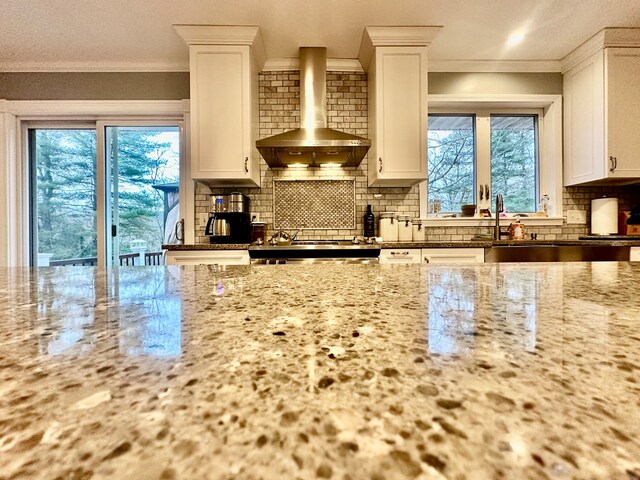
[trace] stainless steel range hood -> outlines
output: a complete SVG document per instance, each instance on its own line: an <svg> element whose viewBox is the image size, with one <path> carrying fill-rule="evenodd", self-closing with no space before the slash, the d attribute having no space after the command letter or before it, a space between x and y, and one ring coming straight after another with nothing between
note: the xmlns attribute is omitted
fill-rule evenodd
<svg viewBox="0 0 640 480"><path fill-rule="evenodd" d="M275 168L295 164L314 166L325 164L338 164L344 166L358 166L372 144L369 139L327 128L326 97L326 47L301 47L300 52L300 104L301 128L256 141L256 147L269 166Z"/></svg>

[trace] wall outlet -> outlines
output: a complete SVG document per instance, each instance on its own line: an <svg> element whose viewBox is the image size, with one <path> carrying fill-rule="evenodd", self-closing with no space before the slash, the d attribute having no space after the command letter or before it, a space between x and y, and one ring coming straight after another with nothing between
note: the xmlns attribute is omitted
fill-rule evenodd
<svg viewBox="0 0 640 480"><path fill-rule="evenodd" d="M567 224L587 224L587 210L567 210Z"/></svg>
<svg viewBox="0 0 640 480"><path fill-rule="evenodd" d="M202 225L206 225L207 221L208 221L209 215L208 213L199 213L198 216L199 224Z"/></svg>

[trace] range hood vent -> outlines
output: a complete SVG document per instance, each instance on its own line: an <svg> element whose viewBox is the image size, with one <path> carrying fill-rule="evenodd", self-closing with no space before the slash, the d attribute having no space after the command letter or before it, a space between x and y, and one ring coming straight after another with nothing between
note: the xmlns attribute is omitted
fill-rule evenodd
<svg viewBox="0 0 640 480"><path fill-rule="evenodd" d="M293 164L301 164L311 166L319 166L325 164L335 164L354 167L360 164L372 143L369 139L327 128L326 97L326 47L301 47L300 52L300 102L301 128L258 140L256 146L268 165L273 168L283 167Z"/></svg>

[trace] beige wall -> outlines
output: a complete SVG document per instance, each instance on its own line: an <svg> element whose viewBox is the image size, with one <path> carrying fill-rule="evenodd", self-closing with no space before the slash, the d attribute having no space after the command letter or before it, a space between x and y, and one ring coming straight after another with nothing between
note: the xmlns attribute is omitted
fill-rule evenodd
<svg viewBox="0 0 640 480"><path fill-rule="evenodd" d="M178 100L189 98L189 72L166 72L148 73L144 72L94 73L48 72L46 73L0 73L0 99L13 100Z"/></svg>
<svg viewBox="0 0 640 480"><path fill-rule="evenodd" d="M0 99L15 100L175 100L189 98L189 72L167 72L147 73L143 72L115 73L99 73L48 72L46 73L0 73ZM558 73L448 73L434 72L429 74L429 93L436 94L471 93L509 93L562 94L562 76Z"/></svg>
<svg viewBox="0 0 640 480"><path fill-rule="evenodd" d="M558 73L457 73L431 72L428 77L430 94L479 94L483 93L500 94L562 94L562 75Z"/></svg>

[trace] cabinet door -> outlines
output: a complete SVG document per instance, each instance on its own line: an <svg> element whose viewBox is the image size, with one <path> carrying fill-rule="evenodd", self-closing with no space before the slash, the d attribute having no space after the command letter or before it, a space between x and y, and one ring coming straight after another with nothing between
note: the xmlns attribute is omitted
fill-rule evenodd
<svg viewBox="0 0 640 480"><path fill-rule="evenodd" d="M574 185L601 179L606 176L605 164L604 133L604 103L603 52L598 52L568 72L564 76L564 117L565 150L564 181L565 185Z"/></svg>
<svg viewBox="0 0 640 480"><path fill-rule="evenodd" d="M608 157L609 164L607 170L607 176L615 178L640 178L640 48L609 48L605 50L607 68L605 73L607 97L607 122Z"/></svg>
<svg viewBox="0 0 640 480"><path fill-rule="evenodd" d="M211 183L223 185L247 185L254 186L259 183L259 170L255 172L257 165L257 153L253 152L252 137L252 124L253 98L257 83L253 81L254 72L249 46L192 46L190 50L191 77L191 139L192 175L194 179L218 181Z"/></svg>
<svg viewBox="0 0 640 480"><path fill-rule="evenodd" d="M450 264L469 263L484 263L484 249L478 248L454 248L452 249L422 249L423 262L426 263Z"/></svg>
<svg viewBox="0 0 640 480"><path fill-rule="evenodd" d="M370 127L373 145L368 156L369 170L369 185L394 186L410 186L427 179L426 137L427 133L427 62L426 47L378 47L375 53L374 65L370 70L373 74L373 80L369 85L374 91L370 93L370 106L373 110L370 119L373 123Z"/></svg>
<svg viewBox="0 0 640 480"><path fill-rule="evenodd" d="M249 265L250 261L248 251L244 250L225 250L223 251L168 251L166 257L166 265Z"/></svg>
<svg viewBox="0 0 640 480"><path fill-rule="evenodd" d="M382 249L380 256L380 264L419 264L422 262L421 257L421 249Z"/></svg>

